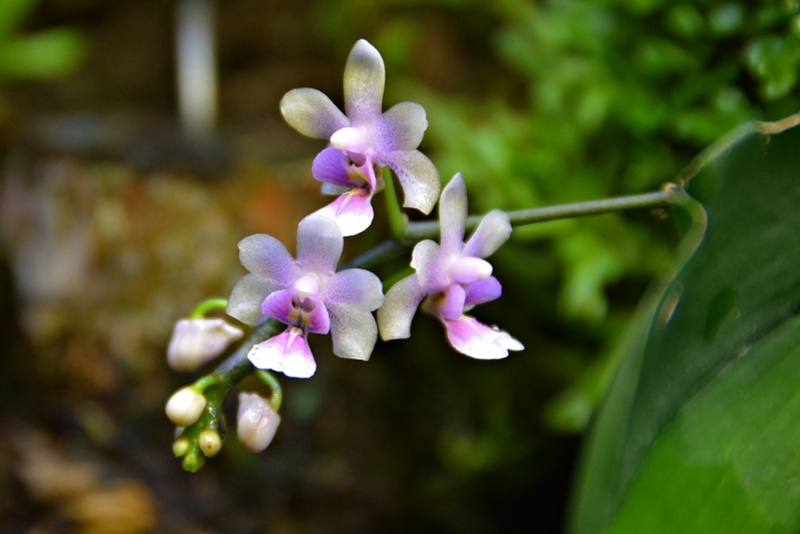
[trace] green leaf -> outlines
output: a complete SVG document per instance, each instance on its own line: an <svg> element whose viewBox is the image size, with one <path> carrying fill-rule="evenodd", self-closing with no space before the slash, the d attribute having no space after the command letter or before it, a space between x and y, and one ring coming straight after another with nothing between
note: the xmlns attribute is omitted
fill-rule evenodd
<svg viewBox="0 0 800 534"><path fill-rule="evenodd" d="M800 127L768 136L767 132L798 124L797 115L776 126L768 124L738 132L735 140L712 147L700 160L699 174L691 181L689 191L707 200L707 228L700 244L638 324L638 331L588 441L570 520L573 533L796 532L800 527L800 321L797 316L800 298Z"/></svg>
<svg viewBox="0 0 800 534"><path fill-rule="evenodd" d="M44 31L18 38L0 45L0 78L7 79L46 79L65 74L75 69L84 58L86 51L86 44L83 38L73 30L65 29L55 29Z"/></svg>

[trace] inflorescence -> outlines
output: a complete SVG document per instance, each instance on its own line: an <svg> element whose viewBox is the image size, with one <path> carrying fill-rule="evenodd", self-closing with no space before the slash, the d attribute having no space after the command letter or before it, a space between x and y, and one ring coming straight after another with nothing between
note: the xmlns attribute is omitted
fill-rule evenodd
<svg viewBox="0 0 800 534"><path fill-rule="evenodd" d="M370 358L379 336L385 341L410 337L410 325L418 308L442 322L449 344L458 352L476 359L499 359L525 347L505 331L483 324L467 313L476 305L497 299L503 291L487 259L511 236L510 215L495 209L477 221L467 217L467 190L460 174L456 174L442 190L440 177L431 160L417 149L428 126L425 110L418 103L404 102L382 111L385 71L382 55L363 38L353 46L344 71L344 114L323 92L308 88L291 90L279 104L286 122L302 134L330 142L313 160L312 175L322 183L322 193L338 196L333 202L301 220L297 229L296 258L274 237L258 233L239 242L240 261L248 273L235 284L228 300L212 299L201 304L189 318L177 322L168 350L168 363L176 371L194 371L225 354L230 355L216 370L174 393L166 405L167 416L178 428L172 450L187 471L195 471L221 449L224 424L222 403L235 385L251 374L259 378L269 393L240 392L236 434L243 447L258 453L270 444L280 422L281 389L273 371L295 378L309 378L316 372L316 362L307 342L308 334L331 335L335 356L365 361ZM385 188L393 192L391 175L384 177L385 168L392 170L404 192L403 206L429 214L438 203L440 242L429 239L426 231L412 231L412 224L422 227L430 223L404 224L391 243L397 246L415 244L410 264L414 271L383 293L383 284L376 274L361 268L338 268L345 238L365 231L373 221L372 197ZM682 200L677 185L662 193L638 196L619 209ZM604 206L585 205L570 216L601 212ZM541 219L543 214L523 213L523 224ZM388 209L400 212L393 194L387 196ZM465 240L466 229L475 226L474 232Z"/></svg>

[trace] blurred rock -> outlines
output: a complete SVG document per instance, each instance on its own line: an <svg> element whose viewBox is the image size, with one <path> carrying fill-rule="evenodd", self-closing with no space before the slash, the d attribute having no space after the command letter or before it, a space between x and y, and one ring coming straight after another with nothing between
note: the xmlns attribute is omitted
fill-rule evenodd
<svg viewBox="0 0 800 534"><path fill-rule="evenodd" d="M30 429L22 429L14 439L17 456L16 474L31 497L65 520L73 527L71 531L86 533L115 533L134 534L150 532L156 523L157 517L155 501L151 492L143 482L129 478L108 477L100 465L86 460L77 460L60 450L41 433Z"/></svg>

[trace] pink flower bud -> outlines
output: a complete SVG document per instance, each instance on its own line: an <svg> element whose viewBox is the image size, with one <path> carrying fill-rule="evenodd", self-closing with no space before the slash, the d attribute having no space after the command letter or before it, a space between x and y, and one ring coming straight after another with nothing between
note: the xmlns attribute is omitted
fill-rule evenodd
<svg viewBox="0 0 800 534"><path fill-rule="evenodd" d="M241 392L239 396L239 404L237 424L237 435L240 442L249 450L256 453L265 450L273 439L281 420L280 416L263 397L254 393Z"/></svg>
<svg viewBox="0 0 800 534"><path fill-rule="evenodd" d="M182 319L176 323L168 349L167 354L168 362L171 368L177 371L195 371L221 354L229 345L242 337L243 332L239 329L232 326L221 318L200 319Z"/></svg>
<svg viewBox="0 0 800 534"><path fill-rule="evenodd" d="M187 427L195 423L202 414L206 406L206 399L203 394L191 386L187 386L177 391L171 396L166 405L165 410L168 418L178 427Z"/></svg>

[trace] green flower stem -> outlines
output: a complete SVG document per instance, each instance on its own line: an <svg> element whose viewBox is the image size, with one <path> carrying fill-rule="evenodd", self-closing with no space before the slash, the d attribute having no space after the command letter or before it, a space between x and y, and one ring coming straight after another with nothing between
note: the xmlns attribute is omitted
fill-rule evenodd
<svg viewBox="0 0 800 534"><path fill-rule="evenodd" d="M257 370L255 373L262 381L270 387L272 394L268 402L271 408L276 412L278 412L282 403L283 397L282 389L276 377L268 371L264 370Z"/></svg>
<svg viewBox="0 0 800 534"><path fill-rule="evenodd" d="M189 319L196 319L201 318L211 311L216 310L224 310L227 306L227 299L221 298L212 298L204 301L197 305L189 317Z"/></svg>
<svg viewBox="0 0 800 534"><path fill-rule="evenodd" d="M253 346L276 335L286 328L283 324L270 318L269 320L255 327L251 333L237 349L234 353L218 366L209 376L213 378L217 385L222 385L228 390L249 375L255 370L247 357L250 350Z"/></svg>
<svg viewBox="0 0 800 534"><path fill-rule="evenodd" d="M395 258L407 251L408 246L395 239L390 239L383 242L357 257L343 265L340 270L355 268L368 268L382 263Z"/></svg>
<svg viewBox="0 0 800 534"><path fill-rule="evenodd" d="M686 202L689 198L685 190L676 184L668 183L660 191L605 199L507 212L512 226L518 226L561 219L596 215L638 208L657 207L666 204L674 204ZM410 245L424 239L437 237L439 233L439 223L434 221L412 222L407 225L404 241ZM483 216L471 216L467 218L466 229L473 229L480 221Z"/></svg>
<svg viewBox="0 0 800 534"><path fill-rule="evenodd" d="M219 395L219 387L208 387L204 392L207 402L205 410L195 423L185 428L173 445L173 450L176 456L183 456L182 466L185 471L196 472L205 465L205 457L199 445L200 434L205 431L211 431L219 432L221 424L222 404L225 395Z"/></svg>
<svg viewBox="0 0 800 534"><path fill-rule="evenodd" d="M620 197L538 208L507 212L512 226L518 226L560 219L602 214L632 209L658 207L667 204L683 204L691 199L684 189L674 183L666 183L660 191ZM403 239L388 239L342 266L342 270L352 268L370 268L401 255L409 248L423 239L436 238L439 233L439 223L435 221L407 223ZM479 223L483 216L471 216L467 218L466 229L472 229Z"/></svg>
<svg viewBox="0 0 800 534"><path fill-rule="evenodd" d="M405 235L407 223L407 219L402 212L394 185L394 177L392 172L388 167L384 167L383 172L386 177L384 181L385 185L385 190L384 195L386 203L388 221L390 228L390 234L392 238L399 240Z"/></svg>

